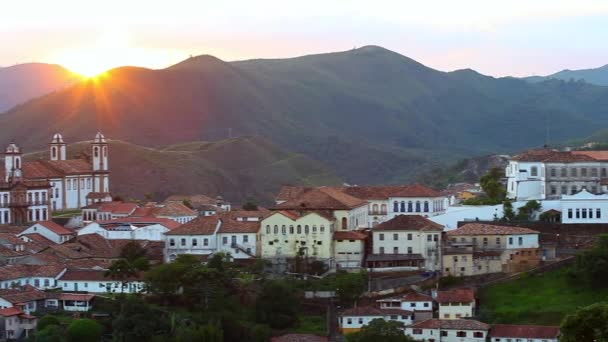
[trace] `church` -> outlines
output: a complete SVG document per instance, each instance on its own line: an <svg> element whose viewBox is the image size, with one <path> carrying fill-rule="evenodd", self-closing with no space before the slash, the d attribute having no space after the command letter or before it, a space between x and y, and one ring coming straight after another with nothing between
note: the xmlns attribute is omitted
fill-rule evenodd
<svg viewBox="0 0 608 342"><path fill-rule="evenodd" d="M49 160L22 161L22 152L19 146L13 142L5 149L4 163L4 170L0 169L0 224L23 224L35 221L42 221L50 219L51 212L60 210L77 209L93 203L111 201L109 186L108 144L103 134L97 133L94 139L90 144L90 156L80 159L67 159L67 147L61 134L55 134L49 144Z"/></svg>

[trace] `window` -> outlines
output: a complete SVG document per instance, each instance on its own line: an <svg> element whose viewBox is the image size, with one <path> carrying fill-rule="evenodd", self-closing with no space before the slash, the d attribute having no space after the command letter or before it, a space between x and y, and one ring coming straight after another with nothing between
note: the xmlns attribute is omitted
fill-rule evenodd
<svg viewBox="0 0 608 342"><path fill-rule="evenodd" d="M379 253L382 254L384 254L385 250L384 247L380 247L379 249Z"/></svg>
<svg viewBox="0 0 608 342"><path fill-rule="evenodd" d="M473 335L473 337L478 338L483 338L483 332L474 332Z"/></svg>
<svg viewBox="0 0 608 342"><path fill-rule="evenodd" d="M413 251L412 247L408 247L407 249L407 253L410 254L414 253L413 252Z"/></svg>
<svg viewBox="0 0 608 342"><path fill-rule="evenodd" d="M606 168L602 168L601 171L601 175L602 177L606 177L607 175L607 170Z"/></svg>
<svg viewBox="0 0 608 342"><path fill-rule="evenodd" d="M582 211L582 218L585 219L587 218L587 209L584 208L580 211Z"/></svg>
<svg viewBox="0 0 608 342"><path fill-rule="evenodd" d="M379 240L382 241L384 240L384 235L385 234L381 233L379 235Z"/></svg>
<svg viewBox="0 0 608 342"><path fill-rule="evenodd" d="M408 201L408 212L413 212L413 203L412 201Z"/></svg>
<svg viewBox="0 0 608 342"><path fill-rule="evenodd" d="M295 226L291 225L289 227L289 232L290 234L294 234L294 227Z"/></svg>
<svg viewBox="0 0 608 342"><path fill-rule="evenodd" d="M495 245L500 245L501 243L501 238L499 237L497 237L495 243L497 244Z"/></svg>
<svg viewBox="0 0 608 342"><path fill-rule="evenodd" d="M593 177L597 177L598 175L598 169L596 168L591 168L591 176Z"/></svg>
<svg viewBox="0 0 608 342"><path fill-rule="evenodd" d="M601 218L601 210L602 209L598 208L596 210L596 218L599 219Z"/></svg>
<svg viewBox="0 0 608 342"><path fill-rule="evenodd" d="M287 232L287 229L285 225L282 225L281 228L281 232L284 236Z"/></svg>
<svg viewBox="0 0 608 342"><path fill-rule="evenodd" d="M225 245L228 243L228 236L227 238L226 236L222 238L222 244Z"/></svg>
<svg viewBox="0 0 608 342"><path fill-rule="evenodd" d="M567 214L569 219L572 219L573 217L573 211L570 207L570 209L568 209L568 214Z"/></svg>
<svg viewBox="0 0 608 342"><path fill-rule="evenodd" d="M518 237L518 243L520 246L523 245L523 237Z"/></svg>
<svg viewBox="0 0 608 342"><path fill-rule="evenodd" d="M358 324L362 325L363 323L363 318L358 318Z"/></svg>
<svg viewBox="0 0 608 342"><path fill-rule="evenodd" d="M243 243L247 243L249 242L248 235L245 235L242 237Z"/></svg>
<svg viewBox="0 0 608 342"><path fill-rule="evenodd" d="M509 240L509 245L512 245L513 243L513 238L511 237L510 236L508 242Z"/></svg>
<svg viewBox="0 0 608 342"><path fill-rule="evenodd" d="M531 169L531 176L535 177L538 176L538 168L536 166L532 166Z"/></svg>
<svg viewBox="0 0 608 342"><path fill-rule="evenodd" d="M297 228L297 234L301 234L302 232L302 230L301 225L298 225Z"/></svg>
<svg viewBox="0 0 608 342"><path fill-rule="evenodd" d="M270 225L267 225L266 228L266 233L269 234L270 234L271 230L271 229Z"/></svg>
<svg viewBox="0 0 608 342"><path fill-rule="evenodd" d="M393 240L397 241L398 239L398 233L394 233L393 236Z"/></svg>
<svg viewBox="0 0 608 342"><path fill-rule="evenodd" d="M429 212L429 203L430 202L426 201L424 203L424 212Z"/></svg>
<svg viewBox="0 0 608 342"><path fill-rule="evenodd" d="M426 302L422 305L425 307L429 307L429 303L427 302Z"/></svg>
<svg viewBox="0 0 608 342"><path fill-rule="evenodd" d="M456 335L458 336L456 337L466 337L467 335L466 331L457 331Z"/></svg>
<svg viewBox="0 0 608 342"><path fill-rule="evenodd" d="M576 218L579 219L580 217L580 209L577 208L576 211Z"/></svg>
<svg viewBox="0 0 608 342"><path fill-rule="evenodd" d="M486 246L488 245L488 239L489 238L485 237L483 239L483 245Z"/></svg>
<svg viewBox="0 0 608 342"><path fill-rule="evenodd" d="M278 225L274 225L273 230L274 234L278 234Z"/></svg>
<svg viewBox="0 0 608 342"><path fill-rule="evenodd" d="M419 335L423 333L422 329L416 328L414 328L412 333L415 335Z"/></svg>
<svg viewBox="0 0 608 342"><path fill-rule="evenodd" d="M432 235L427 235L427 241L430 242L432 241Z"/></svg>
<svg viewBox="0 0 608 342"><path fill-rule="evenodd" d="M420 212L421 210L421 205L420 201L416 201L416 212Z"/></svg>
<svg viewBox="0 0 608 342"><path fill-rule="evenodd" d="M192 240L192 245L193 247L198 246L198 240L194 238Z"/></svg>
<svg viewBox="0 0 608 342"><path fill-rule="evenodd" d="M399 210L399 205L397 201L394 201L393 213L394 212L398 212Z"/></svg>
<svg viewBox="0 0 608 342"><path fill-rule="evenodd" d="M567 177L567 169L565 168L561 168L560 174L561 172L561 177Z"/></svg>
<svg viewBox="0 0 608 342"><path fill-rule="evenodd" d="M572 186L571 189L571 193L572 195L576 194L577 190L577 187L576 186Z"/></svg>
<svg viewBox="0 0 608 342"><path fill-rule="evenodd" d="M453 260L454 262L458 262L458 256L453 256Z"/></svg>
<svg viewBox="0 0 608 342"><path fill-rule="evenodd" d="M400 210L401 212L405 212L405 203L403 200L400 204Z"/></svg>
<svg viewBox="0 0 608 342"><path fill-rule="evenodd" d="M309 226L307 225L304 226L304 231L307 236L309 233Z"/></svg>
<svg viewBox="0 0 608 342"><path fill-rule="evenodd" d="M342 230L346 230L348 226L347 218L345 217L343 217L341 221L342 229Z"/></svg>
<svg viewBox="0 0 608 342"><path fill-rule="evenodd" d="M556 169L554 168L552 168L551 167L550 172L551 177L556 177Z"/></svg>
<svg viewBox="0 0 608 342"><path fill-rule="evenodd" d="M320 232L323 233L325 232L325 226L324 225L320 225Z"/></svg>
<svg viewBox="0 0 608 342"><path fill-rule="evenodd" d="M591 185L591 193L596 194L597 192L597 186L593 185L592 187Z"/></svg>
<svg viewBox="0 0 608 342"><path fill-rule="evenodd" d="M593 211L590 207L588 210L587 208L589 217L591 220L593 217Z"/></svg>
<svg viewBox="0 0 608 342"><path fill-rule="evenodd" d="M49 279L44 279L44 286L47 287L51 284L49 284Z"/></svg>
<svg viewBox="0 0 608 342"><path fill-rule="evenodd" d="M567 194L567 186L561 186L561 194Z"/></svg>
<svg viewBox="0 0 608 342"><path fill-rule="evenodd" d="M399 252L399 248L397 247L393 247L393 254L398 254Z"/></svg>
<svg viewBox="0 0 608 342"><path fill-rule="evenodd" d="M440 332L440 336L445 337L449 336L448 335L448 334L446 330L441 330ZM449 318L449 315L448 316Z"/></svg>
<svg viewBox="0 0 608 342"><path fill-rule="evenodd" d="M209 242L208 238L204 238L203 240L203 244L204 246L208 246Z"/></svg>
<svg viewBox="0 0 608 342"><path fill-rule="evenodd" d="M577 170L576 168L572 168L571 171L571 177L577 177Z"/></svg>
<svg viewBox="0 0 608 342"><path fill-rule="evenodd" d="M182 238L180 242L181 246L186 246L186 239L184 238Z"/></svg>
<svg viewBox="0 0 608 342"><path fill-rule="evenodd" d="M557 193L557 187L553 185L550 188L550 192L552 195L556 195Z"/></svg>
<svg viewBox="0 0 608 342"><path fill-rule="evenodd" d="M352 318L347 318L347 324L352 324Z"/></svg>
<svg viewBox="0 0 608 342"><path fill-rule="evenodd" d="M587 168L581 168L581 177L586 177L587 175Z"/></svg>
<svg viewBox="0 0 608 342"><path fill-rule="evenodd" d="M172 246L175 246L175 240L174 239L170 239L169 243L171 247Z"/></svg>
<svg viewBox="0 0 608 342"><path fill-rule="evenodd" d="M409 233L407 235L407 240L411 241L412 239L412 235L413 234Z"/></svg>

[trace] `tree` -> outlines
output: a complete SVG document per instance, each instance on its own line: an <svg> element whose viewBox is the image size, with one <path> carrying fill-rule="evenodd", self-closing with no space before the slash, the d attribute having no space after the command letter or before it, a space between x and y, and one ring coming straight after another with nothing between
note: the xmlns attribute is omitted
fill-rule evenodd
<svg viewBox="0 0 608 342"><path fill-rule="evenodd" d="M58 325L46 325L42 330L37 327L37 331L33 337L34 338L27 339L36 342L62 342L65 333L62 328Z"/></svg>
<svg viewBox="0 0 608 342"><path fill-rule="evenodd" d="M598 287L605 287L608 281L608 234L602 234L597 236L595 243L592 249L583 252L577 255L575 263L571 273L572 278L577 282L581 281L591 286Z"/></svg>
<svg viewBox="0 0 608 342"><path fill-rule="evenodd" d="M271 328L282 329L294 326L297 322L297 318L299 311L300 299L295 290L286 282L278 280L272 280L264 283L261 290L256 299L255 312L256 310L256 318L258 322L268 324Z"/></svg>
<svg viewBox="0 0 608 342"><path fill-rule="evenodd" d="M38 330L42 330L49 326L53 325L60 326L60 322L58 318L56 316L50 315L46 315L44 316L38 320L37 324L37 328Z"/></svg>
<svg viewBox="0 0 608 342"><path fill-rule="evenodd" d="M112 332L114 341L142 341L149 340L153 337L169 333L168 319L165 313L155 309L138 296L132 295L124 296L117 301L120 306L112 323Z"/></svg>
<svg viewBox="0 0 608 342"><path fill-rule="evenodd" d="M195 269L201 265L200 261L195 257L191 255L181 255L173 262L168 264L164 264L156 267L147 272L145 276L146 287L149 292L162 298L166 305L178 292L186 282L185 277L191 270Z"/></svg>
<svg viewBox="0 0 608 342"><path fill-rule="evenodd" d="M209 324L202 325L183 327L179 329L174 340L177 342L203 341L206 342L224 342L224 336L222 328L220 324L216 323L207 323Z"/></svg>
<svg viewBox="0 0 608 342"><path fill-rule="evenodd" d="M183 205L191 209L194 209L190 200L188 199L183 199L182 202Z"/></svg>
<svg viewBox="0 0 608 342"><path fill-rule="evenodd" d="M405 325L401 322L395 321L386 321L383 319L374 319L367 325L357 332L346 335L346 342L364 342L371 341L394 342L416 342L413 338L404 334Z"/></svg>
<svg viewBox="0 0 608 342"><path fill-rule="evenodd" d="M91 342L100 341L102 336L102 327L96 321L89 319L75 319L68 327L66 333L66 340L69 342Z"/></svg>
<svg viewBox="0 0 608 342"><path fill-rule="evenodd" d="M608 341L608 304L604 303L597 303L577 310L574 314L566 316L562 322L560 328L561 335L560 342L599 341Z"/></svg>
<svg viewBox="0 0 608 342"><path fill-rule="evenodd" d="M336 293L341 304L344 305L349 306L356 302L367 289L367 284L368 276L367 272L363 271L358 273L340 272L337 274L335 279Z"/></svg>
<svg viewBox="0 0 608 342"><path fill-rule="evenodd" d="M503 220L508 221L512 221L515 217L515 213L511 201L507 199L503 203Z"/></svg>
<svg viewBox="0 0 608 342"><path fill-rule="evenodd" d="M504 185L502 184L501 180L504 176L504 170L494 167L488 171L485 175L480 178L480 183L483 190L489 199L499 202L505 198L506 194L506 190Z"/></svg>
<svg viewBox="0 0 608 342"><path fill-rule="evenodd" d="M523 206L518 209L518 213L517 218L519 220L531 220L536 212L541 211L542 207L541 203L535 200L530 200Z"/></svg>
<svg viewBox="0 0 608 342"><path fill-rule="evenodd" d="M242 205L242 209L248 211L254 211L258 210L257 200L256 202L256 200L252 198L248 198L244 204Z"/></svg>

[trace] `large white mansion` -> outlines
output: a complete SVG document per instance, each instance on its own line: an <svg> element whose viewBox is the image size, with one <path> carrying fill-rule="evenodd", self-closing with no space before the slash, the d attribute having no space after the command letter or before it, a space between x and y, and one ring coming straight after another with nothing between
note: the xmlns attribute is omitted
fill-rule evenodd
<svg viewBox="0 0 608 342"><path fill-rule="evenodd" d="M65 143L61 134L55 134L49 144L49 160L36 160L22 163L22 150L14 143L9 144L5 151L4 170L0 170L0 224L22 224L27 222L49 220L51 211L80 208L92 203L111 200L109 189L108 143L102 133L97 133L91 144L91 152L89 157L81 159L66 159L67 152Z"/></svg>

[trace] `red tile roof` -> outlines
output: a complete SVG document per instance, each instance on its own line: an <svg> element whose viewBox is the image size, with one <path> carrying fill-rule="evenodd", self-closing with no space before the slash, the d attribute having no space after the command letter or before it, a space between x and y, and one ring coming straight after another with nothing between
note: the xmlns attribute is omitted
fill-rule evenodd
<svg viewBox="0 0 608 342"><path fill-rule="evenodd" d="M378 186L357 186L329 187L331 188L340 191L353 197L365 200L378 200L387 199L390 197L442 197L441 193L428 187L418 184L410 185ZM287 201L295 199L316 188L297 186L282 186L276 198L277 201Z"/></svg>
<svg viewBox="0 0 608 342"><path fill-rule="evenodd" d="M464 330L482 330L486 331L490 329L490 325L475 320L465 319L437 319L433 318L417 322L412 325L408 326L409 328L432 329Z"/></svg>
<svg viewBox="0 0 608 342"><path fill-rule="evenodd" d="M179 216L197 216L198 214L197 212L189 208L183 204L179 202L169 202L159 207L155 207L152 212L152 216L168 216L172 217Z"/></svg>
<svg viewBox="0 0 608 342"><path fill-rule="evenodd" d="M447 235L453 236L470 235L512 235L535 234L539 234L539 232L531 229L519 227L502 226L479 223L468 223L454 230L448 231Z"/></svg>
<svg viewBox="0 0 608 342"><path fill-rule="evenodd" d="M401 297L401 300L405 302L424 302L433 301L432 297L428 295L419 293L417 292L410 292L405 295Z"/></svg>
<svg viewBox="0 0 608 342"><path fill-rule="evenodd" d="M14 307L10 307L12 308L8 308L0 309L0 316L7 317L8 317L25 314L24 313L24 312L18 308Z"/></svg>
<svg viewBox="0 0 608 342"><path fill-rule="evenodd" d="M420 215L398 215L391 219L382 223L373 228L374 231L387 231L400 230L409 231L413 230L418 231L443 231L443 226L428 219Z"/></svg>
<svg viewBox="0 0 608 342"><path fill-rule="evenodd" d="M359 306L361 307L356 307L347 309L342 312L341 316L383 316L385 315L382 310L376 307L372 306Z"/></svg>
<svg viewBox="0 0 608 342"><path fill-rule="evenodd" d="M367 202L344 193L334 188L326 187L320 187L304 192L300 196L277 205L275 209L310 210L348 210L368 204Z"/></svg>
<svg viewBox="0 0 608 342"><path fill-rule="evenodd" d="M7 265L0 267L0 280L10 280L22 278L33 277L55 277L59 275L65 268L61 265L57 264L45 265L24 265L21 264L17 265Z"/></svg>
<svg viewBox="0 0 608 342"><path fill-rule="evenodd" d="M367 239L367 234L361 232L353 231L335 231L334 234L333 239L336 240L363 240Z"/></svg>
<svg viewBox="0 0 608 342"><path fill-rule="evenodd" d="M491 326L490 337L495 338L510 338L533 339L556 339L560 334L560 330L559 326L547 326L525 325L516 325L496 324Z"/></svg>
<svg viewBox="0 0 608 342"><path fill-rule="evenodd" d="M204 217L198 217L192 220L169 232L165 233L165 235L212 235L215 231L219 220L219 216L208 216Z"/></svg>
<svg viewBox="0 0 608 342"><path fill-rule="evenodd" d="M608 151L572 151L573 154L578 155L582 155L590 157L596 160L604 161L608 161Z"/></svg>
<svg viewBox="0 0 608 342"><path fill-rule="evenodd" d="M37 222L38 224L59 235L75 235L75 232L64 227L52 221L40 221L42 222Z"/></svg>
<svg viewBox="0 0 608 342"><path fill-rule="evenodd" d="M13 293L0 295L0 299L1 298L13 304L13 305L26 303L39 300L46 299L47 297L46 292L38 290L34 288L31 288L24 291L20 291Z"/></svg>
<svg viewBox="0 0 608 342"><path fill-rule="evenodd" d="M60 300L64 300L85 301L89 301L95 297L95 295L93 294L85 294L65 293L58 293L56 297Z"/></svg>
<svg viewBox="0 0 608 342"><path fill-rule="evenodd" d="M512 160L524 162L557 162L564 163L586 161L595 161L595 159L589 156L577 154L575 154L570 151L561 151L545 149L536 149L534 150L529 150L522 153L511 158Z"/></svg>
<svg viewBox="0 0 608 342"><path fill-rule="evenodd" d="M222 219L222 222L218 233L257 233L260 228L260 222L252 221L237 221L229 218L227 219Z"/></svg>
<svg viewBox="0 0 608 342"><path fill-rule="evenodd" d="M436 299L438 303L451 303L455 302L466 303L470 303L475 301L475 291L472 289L466 289L457 289L442 291L437 291L437 297Z"/></svg>
<svg viewBox="0 0 608 342"><path fill-rule="evenodd" d="M279 210L272 213L278 213L294 221L300 218L313 213L318 215L332 222L335 218L331 210Z"/></svg>

